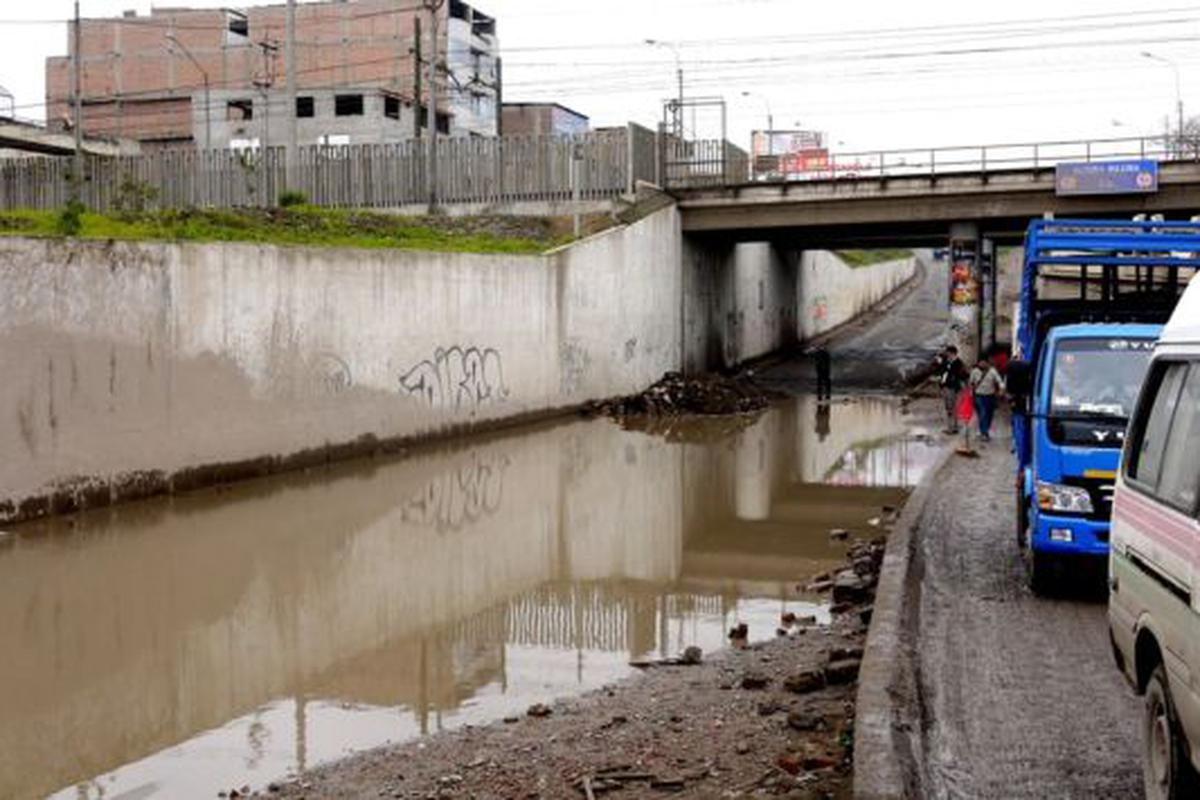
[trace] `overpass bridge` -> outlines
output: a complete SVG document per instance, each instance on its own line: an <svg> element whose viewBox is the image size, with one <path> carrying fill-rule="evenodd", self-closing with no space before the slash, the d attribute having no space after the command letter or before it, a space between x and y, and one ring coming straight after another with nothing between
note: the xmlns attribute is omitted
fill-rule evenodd
<svg viewBox="0 0 1200 800"><path fill-rule="evenodd" d="M667 189L678 199L684 232L691 236L739 241L773 240L803 249L852 247L945 246L952 226L973 226L979 236L997 241L1019 242L1030 219L1049 214L1059 217L1129 217L1141 213L1186 219L1200 211L1200 148L1157 137L917 149L865 153L831 154L823 167L796 180L750 181L748 172L726 162L731 148L681 144L664 157L663 176ZM1062 163L1100 163L1118 160L1151 160L1158 163L1157 190L1115 194L1078 195L1061 193L1055 175Z"/></svg>

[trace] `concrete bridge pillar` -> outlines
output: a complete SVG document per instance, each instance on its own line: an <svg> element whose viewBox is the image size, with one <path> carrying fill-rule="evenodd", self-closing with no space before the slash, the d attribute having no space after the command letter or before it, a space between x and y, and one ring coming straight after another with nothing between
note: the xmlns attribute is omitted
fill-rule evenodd
<svg viewBox="0 0 1200 800"><path fill-rule="evenodd" d="M948 288L952 331L951 338L957 346L961 357L966 363L971 364L978 358L981 348L981 333L982 285L980 267L982 246L977 225L973 223L956 223L951 226L948 256L950 271Z"/></svg>

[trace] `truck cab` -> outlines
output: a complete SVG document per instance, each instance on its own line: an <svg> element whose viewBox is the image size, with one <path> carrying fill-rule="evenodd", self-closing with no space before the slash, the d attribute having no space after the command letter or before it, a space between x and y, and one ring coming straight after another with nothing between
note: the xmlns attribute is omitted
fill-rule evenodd
<svg viewBox="0 0 1200 800"><path fill-rule="evenodd" d="M1016 531L1032 588L1037 595L1050 592L1076 572L1092 572L1100 586L1109 549L1112 498L1127 425L1143 381L1154 344L1196 268L1200 254L1200 223L1105 220L1036 220L1028 228L1013 361L1009 370L1008 389L1014 400L1013 427L1016 458Z"/></svg>
<svg viewBox="0 0 1200 800"><path fill-rule="evenodd" d="M1022 495L1026 505L1024 530L1020 534L1022 547L1026 550L1034 591L1046 591L1054 579L1053 571L1069 559L1094 559L1099 565L1108 553L1112 498L1126 427L1135 404L1155 341L1161 332L1161 326L1138 324L1075 324L1052 328L1044 339L1028 407L1030 455L1022 477Z"/></svg>

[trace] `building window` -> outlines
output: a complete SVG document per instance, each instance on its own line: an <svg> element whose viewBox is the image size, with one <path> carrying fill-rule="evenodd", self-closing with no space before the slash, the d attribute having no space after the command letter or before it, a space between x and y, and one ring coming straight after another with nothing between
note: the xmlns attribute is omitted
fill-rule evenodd
<svg viewBox="0 0 1200 800"><path fill-rule="evenodd" d="M362 94L335 95L335 115L340 117L345 116L362 116L364 113L364 99Z"/></svg>
<svg viewBox="0 0 1200 800"><path fill-rule="evenodd" d="M236 99L227 102L227 119L230 121L248 121L253 119L253 100L249 99Z"/></svg>
<svg viewBox="0 0 1200 800"><path fill-rule="evenodd" d="M451 121L450 115L445 113L439 113L436 115L437 123L437 130L439 133L448 135L450 133Z"/></svg>
<svg viewBox="0 0 1200 800"><path fill-rule="evenodd" d="M244 37L249 37L249 22L246 16L233 12L229 12L228 17L228 29L229 33Z"/></svg>
<svg viewBox="0 0 1200 800"><path fill-rule="evenodd" d="M384 101L384 116L391 119L400 119L400 102L399 98L385 94Z"/></svg>
<svg viewBox="0 0 1200 800"><path fill-rule="evenodd" d="M296 118L313 118L315 115L315 107L314 98L310 96L302 96L296 98Z"/></svg>

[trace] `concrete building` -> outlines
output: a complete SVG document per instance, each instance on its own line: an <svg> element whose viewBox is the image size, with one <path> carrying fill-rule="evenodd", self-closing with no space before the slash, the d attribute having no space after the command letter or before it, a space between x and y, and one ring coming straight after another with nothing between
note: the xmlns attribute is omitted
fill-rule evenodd
<svg viewBox="0 0 1200 800"><path fill-rule="evenodd" d="M145 145L217 147L286 144L289 117L299 117L299 143L371 144L392 142L418 135L418 115L428 131L429 64L436 26L438 63L437 129L449 135L495 136L498 124L499 60L495 20L459 0L441 3L435 24L432 13L388 0L344 0L340 2L299 3L296 9L296 105L290 109L287 95L286 4L233 9L160 8L143 17L128 11L123 17L83 20L80 27L82 124L89 135L132 137ZM68 35L68 55L46 61L48 124L64 131L73 125L72 73L74 32ZM419 63L416 32L419 19L421 34Z"/></svg>
<svg viewBox="0 0 1200 800"><path fill-rule="evenodd" d="M501 128L503 135L576 135L588 132L590 128L589 117L557 103L503 103Z"/></svg>

